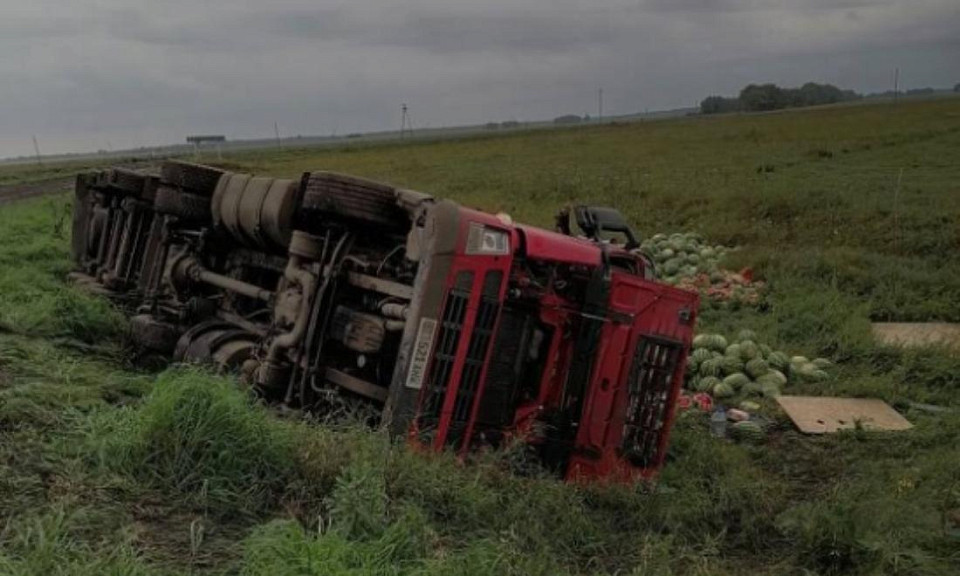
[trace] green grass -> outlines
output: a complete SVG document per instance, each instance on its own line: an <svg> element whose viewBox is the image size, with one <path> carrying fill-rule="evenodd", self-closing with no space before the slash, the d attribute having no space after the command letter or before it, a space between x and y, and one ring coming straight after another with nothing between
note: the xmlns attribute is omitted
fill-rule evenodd
<svg viewBox="0 0 960 576"><path fill-rule="evenodd" d="M0 186L20 184L37 183L51 180L72 179L76 173L81 171L108 166L112 160L104 159L89 159L54 162L46 161L40 164L32 162L22 163L0 163ZM133 158L113 158L113 163L120 163L125 162L129 163L139 161Z"/></svg>
<svg viewBox="0 0 960 576"><path fill-rule="evenodd" d="M0 209L0 574L358 574L913 575L951 575L960 572L960 536L950 517L960 513L960 358L935 349L908 352L877 346L870 334L870 319L960 320L960 99L925 102L833 108L767 115L677 120L404 145L246 153L227 158L237 168L290 176L309 169L341 170L387 180L547 226L559 204L576 201L618 205L645 234L696 229L715 242L742 245L728 265L753 267L770 285L759 308L704 307L701 326L730 333L747 326L789 353L828 356L838 363L838 376L830 382L798 385L799 393L881 397L902 409L917 428L904 434L875 434L859 431L821 438L803 437L774 412L775 432L766 444L755 446L713 441L700 415L680 417L666 468L656 486L567 486L531 469L518 446L462 464L450 456L413 453L376 432L350 425L277 415L229 380L189 368L149 374L128 364L123 320L110 306L63 283L69 264L69 200L61 197L25 202ZM910 401L952 407L955 412L932 414L909 409Z"/></svg>

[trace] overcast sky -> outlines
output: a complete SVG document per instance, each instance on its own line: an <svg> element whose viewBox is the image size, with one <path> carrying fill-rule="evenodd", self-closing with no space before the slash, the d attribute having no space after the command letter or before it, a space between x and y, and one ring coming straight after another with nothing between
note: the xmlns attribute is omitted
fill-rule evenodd
<svg viewBox="0 0 960 576"><path fill-rule="evenodd" d="M344 133L399 128L400 102L408 102L414 126L438 126L512 119L548 119L564 113L596 113L596 88L604 88L605 113L616 114L693 105L708 94L735 94L745 83L769 81L792 86L811 79L865 92L891 89L894 67L901 67L902 87L951 86L960 81L960 0L413 0L126 0L0 0L0 156L32 153L31 135L37 135L44 153L124 148L179 142L189 133L221 133L232 139L272 136L275 121L284 135Z"/></svg>

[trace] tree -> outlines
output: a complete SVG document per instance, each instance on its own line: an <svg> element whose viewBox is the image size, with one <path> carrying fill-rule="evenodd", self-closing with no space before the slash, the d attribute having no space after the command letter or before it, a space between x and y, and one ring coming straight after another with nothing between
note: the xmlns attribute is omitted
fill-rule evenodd
<svg viewBox="0 0 960 576"><path fill-rule="evenodd" d="M752 84L745 87L741 92L739 97L742 109L746 111L765 111L776 110L785 107L788 103L783 90L775 84L769 83L760 85Z"/></svg>
<svg viewBox="0 0 960 576"><path fill-rule="evenodd" d="M960 83L958 83L954 86L953 91L956 92L960 93Z"/></svg>

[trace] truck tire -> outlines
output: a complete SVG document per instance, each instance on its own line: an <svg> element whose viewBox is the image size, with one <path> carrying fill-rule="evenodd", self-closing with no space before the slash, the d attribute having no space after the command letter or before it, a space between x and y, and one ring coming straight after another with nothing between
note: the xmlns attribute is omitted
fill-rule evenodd
<svg viewBox="0 0 960 576"><path fill-rule="evenodd" d="M227 172L213 167L180 161L172 160L164 163L161 167L160 179L162 183L177 187L188 192L208 197L212 196L219 180Z"/></svg>
<svg viewBox="0 0 960 576"><path fill-rule="evenodd" d="M359 178L328 172L317 172L309 175L305 181L301 208L308 213L334 215L359 222L372 224L392 229L402 229L410 224L406 213L397 203L395 187Z"/></svg>
<svg viewBox="0 0 960 576"><path fill-rule="evenodd" d="M139 196L142 192L150 176L139 173L135 171L122 168L115 168L110 170L107 179L110 187L116 190L132 195Z"/></svg>
<svg viewBox="0 0 960 576"><path fill-rule="evenodd" d="M157 191L154 203L154 209L157 213L176 217L182 221L194 223L211 219L210 197L183 192L167 187L160 187Z"/></svg>
<svg viewBox="0 0 960 576"><path fill-rule="evenodd" d="M132 317L130 321L131 333L134 342L142 348L153 351L167 354L173 351L180 336L179 332L174 325L156 320L153 316L144 314Z"/></svg>

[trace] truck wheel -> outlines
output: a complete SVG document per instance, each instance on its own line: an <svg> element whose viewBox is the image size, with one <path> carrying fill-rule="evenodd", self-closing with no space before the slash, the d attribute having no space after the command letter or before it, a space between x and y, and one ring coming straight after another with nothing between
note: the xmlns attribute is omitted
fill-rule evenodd
<svg viewBox="0 0 960 576"><path fill-rule="evenodd" d="M213 167L180 161L172 160L164 163L161 167L160 179L162 183L178 187L192 193L208 197L212 196L219 180L227 172Z"/></svg>
<svg viewBox="0 0 960 576"><path fill-rule="evenodd" d="M174 325L159 321L149 315L138 315L131 318L130 322L132 337L136 344L145 349L166 354L173 351L180 336L179 332Z"/></svg>
<svg viewBox="0 0 960 576"><path fill-rule="evenodd" d="M161 187L157 191L154 203L154 208L157 213L174 216L185 222L202 222L212 218L209 197L183 192L167 187Z"/></svg>
<svg viewBox="0 0 960 576"><path fill-rule="evenodd" d="M381 183L329 172L317 172L309 175L305 183L301 208L309 213L330 214L361 222L369 223L394 229L401 229L410 224L406 213L397 203L395 188Z"/></svg>
<svg viewBox="0 0 960 576"><path fill-rule="evenodd" d="M110 169L107 179L110 185L113 189L133 195L139 196L150 177L135 171L121 168Z"/></svg>

